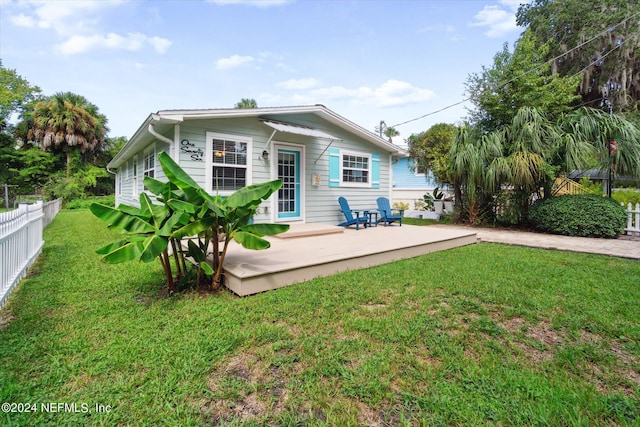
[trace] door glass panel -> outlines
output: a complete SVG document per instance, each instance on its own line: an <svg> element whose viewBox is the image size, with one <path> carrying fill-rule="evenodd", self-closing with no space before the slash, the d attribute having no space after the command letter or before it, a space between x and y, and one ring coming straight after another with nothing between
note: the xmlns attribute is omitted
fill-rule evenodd
<svg viewBox="0 0 640 427"><path fill-rule="evenodd" d="M290 152L278 152L278 177L283 182L282 186L278 191L278 212L286 214L297 213L297 186L298 188L296 169L296 153Z"/></svg>

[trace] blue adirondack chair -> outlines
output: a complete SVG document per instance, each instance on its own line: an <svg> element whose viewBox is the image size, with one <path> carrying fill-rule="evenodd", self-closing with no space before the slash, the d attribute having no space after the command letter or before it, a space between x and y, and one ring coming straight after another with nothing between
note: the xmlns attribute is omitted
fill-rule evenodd
<svg viewBox="0 0 640 427"><path fill-rule="evenodd" d="M339 197L338 200L343 214L344 214L346 221L337 225L347 227L355 224L357 230L359 229L359 225L362 224L366 227L369 219L367 215L360 216L360 212L351 210L347 201L344 197ZM355 212L355 218L353 215Z"/></svg>
<svg viewBox="0 0 640 427"><path fill-rule="evenodd" d="M377 204L380 215L378 222L383 222L385 226L390 223L397 221L399 221L400 227L402 224L402 216L403 210L399 210L399 215L394 215L391 208L390 203L388 199L384 197L379 197L377 200Z"/></svg>

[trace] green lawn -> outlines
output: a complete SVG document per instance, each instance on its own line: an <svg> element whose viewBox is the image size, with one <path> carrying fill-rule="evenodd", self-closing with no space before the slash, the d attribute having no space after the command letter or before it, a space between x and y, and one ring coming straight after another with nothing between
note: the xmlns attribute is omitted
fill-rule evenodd
<svg viewBox="0 0 640 427"><path fill-rule="evenodd" d="M353 271L241 299L225 291L209 296L193 293L164 297L160 263L102 264L93 249L114 240L114 235L86 210L63 210L46 230L43 254L0 315L0 388L3 402L36 404L36 413L0 413L0 424L7 425L328 425L334 426L379 425L638 425L640 421L640 262L607 257L488 244L473 245L359 271ZM52 414L50 403L75 404ZM96 414L95 404L104 408Z"/></svg>

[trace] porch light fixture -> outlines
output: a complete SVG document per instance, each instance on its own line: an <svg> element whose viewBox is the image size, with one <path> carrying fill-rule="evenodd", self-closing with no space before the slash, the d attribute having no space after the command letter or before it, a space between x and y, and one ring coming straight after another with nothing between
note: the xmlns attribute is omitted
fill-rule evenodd
<svg viewBox="0 0 640 427"><path fill-rule="evenodd" d="M265 149L264 151L263 149L262 155L262 159L267 160L269 159L269 152Z"/></svg>

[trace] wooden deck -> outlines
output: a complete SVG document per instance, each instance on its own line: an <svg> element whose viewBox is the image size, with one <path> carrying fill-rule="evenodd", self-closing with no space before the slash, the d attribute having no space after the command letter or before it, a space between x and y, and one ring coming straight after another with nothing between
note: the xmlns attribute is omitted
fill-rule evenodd
<svg viewBox="0 0 640 427"><path fill-rule="evenodd" d="M476 231L443 229L436 227L428 227L405 225L401 227L397 225L381 226L358 230L318 224L292 224L290 231L279 236L269 237L272 246L268 250L258 251L247 250L232 241L225 260L224 276L225 286L238 295L245 296L302 282L316 278L329 276L342 271L360 269L460 246L477 243Z"/></svg>

